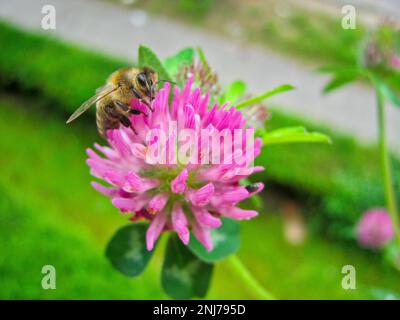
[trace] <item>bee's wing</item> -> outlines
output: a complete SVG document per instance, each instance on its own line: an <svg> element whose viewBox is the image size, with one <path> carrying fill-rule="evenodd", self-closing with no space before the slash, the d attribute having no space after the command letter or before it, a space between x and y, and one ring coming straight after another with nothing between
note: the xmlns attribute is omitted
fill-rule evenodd
<svg viewBox="0 0 400 320"><path fill-rule="evenodd" d="M105 93L105 92L110 90L116 87L110 84L106 84L96 89L95 93L98 94Z"/></svg>
<svg viewBox="0 0 400 320"><path fill-rule="evenodd" d="M74 120L86 111L94 104L105 97L118 89L118 87L110 85L106 85L102 87L101 87L96 90L96 94L83 103L69 118L66 123L68 124Z"/></svg>

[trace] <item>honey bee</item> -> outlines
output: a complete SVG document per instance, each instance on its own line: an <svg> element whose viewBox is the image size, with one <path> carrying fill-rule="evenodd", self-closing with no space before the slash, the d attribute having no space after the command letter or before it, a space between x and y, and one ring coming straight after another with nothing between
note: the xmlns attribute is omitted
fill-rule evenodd
<svg viewBox="0 0 400 320"><path fill-rule="evenodd" d="M253 183L251 184L250 184L246 186L245 187L246 190L250 193L252 193L258 190L260 186L260 184L258 183Z"/></svg>
<svg viewBox="0 0 400 320"><path fill-rule="evenodd" d="M108 78L105 85L97 89L95 95L83 103L70 117L67 121L67 124L74 120L90 108L94 104L96 104L96 122L98 130L101 136L105 137L105 134L108 129L118 128L120 124L126 127L130 127L136 133L135 127L132 127L129 115L145 114L144 111L132 109L130 105L131 100L135 98L143 103L152 111L151 103L155 96L157 83L157 73L150 68L146 67L142 68L126 67L113 72Z"/></svg>

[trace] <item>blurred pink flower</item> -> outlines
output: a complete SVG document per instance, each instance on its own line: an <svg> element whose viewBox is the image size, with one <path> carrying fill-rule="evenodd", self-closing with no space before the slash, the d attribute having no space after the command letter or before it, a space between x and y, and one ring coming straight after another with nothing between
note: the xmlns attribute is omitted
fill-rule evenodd
<svg viewBox="0 0 400 320"><path fill-rule="evenodd" d="M248 128L242 114L233 107L227 109L226 105L219 106L216 104L209 108L209 93L201 95L200 87L192 91L193 76L187 82L182 91L175 86L172 99L169 103L170 84L166 83L164 87L160 89L152 103L154 111L146 115L134 115L130 119L138 134L122 126L118 129L108 130L107 139L110 147L94 145L104 156L103 158L91 149L86 150L89 157L87 161L92 175L107 182L110 186L104 186L96 182L91 183L94 188L112 199L112 204L124 213L135 213L131 220L145 219L151 221L147 231L146 240L148 250L152 250L156 241L161 233L166 230L175 230L183 243L188 244L191 231L207 250L211 251L213 247L210 230L221 226L221 216L237 219L248 219L258 215L256 211L237 208L238 203L263 189L262 183L242 187L239 182L253 173L265 169L259 166L255 167L251 165L255 157L260 153L261 142L259 138L247 140L247 135L240 135L239 148L241 152L233 151L229 156L233 159L240 154L245 159L240 165L236 162L215 164L190 163L173 162L169 157L166 163L148 163L146 153L159 139L152 136L154 132L163 131L167 133L170 121L176 121L178 130L191 129L198 133L202 128L219 132L226 130L233 133L236 129ZM203 149L204 141L200 138L196 142L199 151L199 161L213 150ZM165 143L167 149L171 149L173 139L168 134ZM131 103L137 108L139 101L135 100ZM149 135L154 138L149 140Z"/></svg>
<svg viewBox="0 0 400 320"><path fill-rule="evenodd" d="M211 96L214 96L219 94L221 90L218 80L218 76L211 68L207 63L198 60L194 60L191 64L187 65L187 64L183 65L178 71L177 75L177 79L179 83L185 83L189 77L193 77L195 86L199 87L206 92Z"/></svg>
<svg viewBox="0 0 400 320"><path fill-rule="evenodd" d="M246 119L248 124L253 126L256 129L261 129L265 127L265 122L269 119L270 115L265 104L261 103L257 103L247 107L243 110L243 115Z"/></svg>
<svg viewBox="0 0 400 320"><path fill-rule="evenodd" d="M384 209L375 208L369 210L364 213L357 225L357 238L360 244L365 247L372 248L381 248L386 244L392 239L394 235L394 231L392 223L391 218L387 211Z"/></svg>
<svg viewBox="0 0 400 320"><path fill-rule="evenodd" d="M391 66L395 69L400 69L400 56L394 53L393 55L392 53L391 60Z"/></svg>
<svg viewBox="0 0 400 320"><path fill-rule="evenodd" d="M398 54L397 40L399 36L399 27L397 23L389 19L384 19L378 26L373 33L369 34L367 40L363 46L363 62L365 67L372 68L382 68L388 71L392 69L400 69L400 57Z"/></svg>

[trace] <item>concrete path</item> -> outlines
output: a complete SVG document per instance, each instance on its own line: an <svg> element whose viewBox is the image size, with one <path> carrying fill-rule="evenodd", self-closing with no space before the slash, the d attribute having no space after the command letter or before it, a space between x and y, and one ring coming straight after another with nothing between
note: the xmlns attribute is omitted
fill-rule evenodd
<svg viewBox="0 0 400 320"><path fill-rule="evenodd" d="M264 48L244 43L230 41L202 30L191 28L163 18L144 16L125 7L100 1L88 0L0 0L0 17L26 28L41 31L84 46L132 61L136 58L136 51L139 44L145 44L153 48L161 57L165 57L186 46L201 46L212 64L218 72L223 83L236 79L244 79L249 85L251 92L257 93L284 83L291 83L297 87L296 91L276 97L272 102L282 104L282 109L315 120L339 130L355 135L363 142L375 141L376 133L376 117L374 105L375 99L371 89L358 84L353 85L328 96L321 96L320 92L326 78L314 72L312 67L303 65ZM388 105L387 114L389 140L395 151L400 151L400 110ZM41 9L44 4L51 4L55 6L57 14L57 30L47 31L41 30Z"/></svg>

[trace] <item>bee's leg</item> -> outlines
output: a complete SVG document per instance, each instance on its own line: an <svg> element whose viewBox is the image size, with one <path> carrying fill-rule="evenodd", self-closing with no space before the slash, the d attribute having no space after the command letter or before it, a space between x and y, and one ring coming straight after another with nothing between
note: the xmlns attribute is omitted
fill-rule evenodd
<svg viewBox="0 0 400 320"><path fill-rule="evenodd" d="M132 109L128 112L133 115L138 115L143 114L146 118L147 116L147 114L146 114L142 111L136 109Z"/></svg>
<svg viewBox="0 0 400 320"><path fill-rule="evenodd" d="M154 110L150 104L149 103L149 102L143 99L139 100L144 103L150 110L152 113Z"/></svg>
<svg viewBox="0 0 400 320"><path fill-rule="evenodd" d="M121 112L121 109L118 109L116 102L114 100L113 104L108 105L105 109L106 113L111 117L119 120L120 123L126 127L132 128L131 129L135 132L133 133L137 134L137 132L133 127L129 118Z"/></svg>
<svg viewBox="0 0 400 320"><path fill-rule="evenodd" d="M149 103L145 100L144 99L142 95L134 88L132 88L132 90L137 99L146 105L150 110L151 111L153 112L154 110Z"/></svg>
<svg viewBox="0 0 400 320"><path fill-rule="evenodd" d="M118 100L114 100L113 102L115 106L117 109L121 109L126 112L129 112L130 108L128 105Z"/></svg>
<svg viewBox="0 0 400 320"><path fill-rule="evenodd" d="M124 115L120 115L120 118L119 119L122 124L126 127L131 128L136 135L138 134L136 130L132 125L131 120L130 122L129 118Z"/></svg>
<svg viewBox="0 0 400 320"><path fill-rule="evenodd" d="M136 109L132 109L126 104L118 100L114 100L113 102L115 106L117 109L119 108L123 110L124 112L129 113L133 115L137 115L142 114L145 116L148 116L143 112L141 111Z"/></svg>

